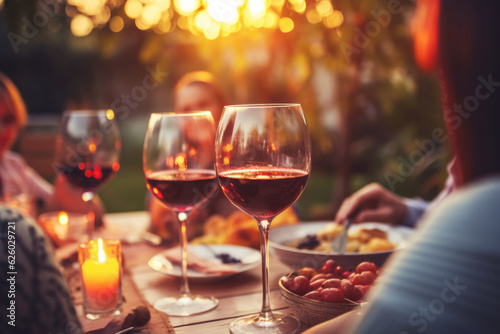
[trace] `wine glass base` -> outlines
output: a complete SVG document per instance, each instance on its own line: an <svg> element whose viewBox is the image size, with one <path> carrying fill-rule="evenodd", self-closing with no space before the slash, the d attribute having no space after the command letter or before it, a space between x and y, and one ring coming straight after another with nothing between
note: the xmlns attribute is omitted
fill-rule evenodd
<svg viewBox="0 0 500 334"><path fill-rule="evenodd" d="M229 326L231 334L294 334L299 332L301 328L300 320L292 315L285 315L273 313L273 318L266 320L257 315L253 315L239 318L231 322Z"/></svg>
<svg viewBox="0 0 500 334"><path fill-rule="evenodd" d="M168 297L157 300L154 304L154 308L169 315L174 316L187 316L200 313L206 312L215 308L218 304L218 299L213 297L191 296L182 296L178 298L172 297Z"/></svg>

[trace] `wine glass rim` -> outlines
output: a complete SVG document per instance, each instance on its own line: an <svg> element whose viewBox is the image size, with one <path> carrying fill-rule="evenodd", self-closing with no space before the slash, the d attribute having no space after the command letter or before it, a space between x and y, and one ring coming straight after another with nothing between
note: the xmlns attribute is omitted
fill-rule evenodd
<svg viewBox="0 0 500 334"><path fill-rule="evenodd" d="M225 108L256 108L277 107L294 107L301 106L300 103L264 103L260 104L243 104L227 105L223 107Z"/></svg>
<svg viewBox="0 0 500 334"><path fill-rule="evenodd" d="M183 112L178 112L174 111L170 112L155 112L151 113L151 117L152 115L165 116L199 116L209 114L211 114L211 112L207 110L199 110L201 111Z"/></svg>

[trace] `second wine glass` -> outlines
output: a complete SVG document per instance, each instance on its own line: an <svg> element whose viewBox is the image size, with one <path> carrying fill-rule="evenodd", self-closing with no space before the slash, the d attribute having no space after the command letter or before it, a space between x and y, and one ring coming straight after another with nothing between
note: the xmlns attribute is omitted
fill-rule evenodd
<svg viewBox="0 0 500 334"><path fill-rule="evenodd" d="M309 132L300 104L271 104L267 105L238 105L225 107L218 127L216 141L216 171L223 192L234 205L254 218L259 226L261 241L263 300L260 314L236 319L229 325L232 334L269 333L297 333L300 329L300 321L291 315L283 316L272 312L269 297L269 260L268 233L273 218L295 202L299 197L307 184L311 167L311 148Z"/></svg>
<svg viewBox="0 0 500 334"><path fill-rule="evenodd" d="M188 217L192 210L200 206L218 187L214 167L214 156L215 126L211 113L207 111L191 113L153 113L150 117L144 145L143 158L143 166L148 190L168 208L176 213L178 219L180 232L181 288L179 297L168 297L160 299L153 304L155 308L170 315L185 316L204 312L212 309L217 306L218 300L213 297L194 296L190 291L187 278L187 240L186 227Z"/></svg>
<svg viewBox="0 0 500 334"><path fill-rule="evenodd" d="M88 228L89 240L93 239L94 230L95 214L92 210L92 201L97 190L114 176L120 167L119 160L121 145L120 135L113 111L109 110L90 110L68 111L64 112L60 123L56 146L56 166L60 175L65 177L66 181L82 191L82 199L87 203L88 217Z"/></svg>

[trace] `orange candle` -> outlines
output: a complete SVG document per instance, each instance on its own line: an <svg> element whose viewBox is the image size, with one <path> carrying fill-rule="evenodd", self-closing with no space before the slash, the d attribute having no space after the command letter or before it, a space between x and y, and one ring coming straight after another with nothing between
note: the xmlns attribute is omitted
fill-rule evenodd
<svg viewBox="0 0 500 334"><path fill-rule="evenodd" d="M85 244L86 251L81 251L82 255L80 259L82 280L84 289L84 308L87 313L105 313L108 311L117 309L121 304L121 251L116 251L117 245L119 249L119 241L98 239ZM84 256L85 252L87 256Z"/></svg>

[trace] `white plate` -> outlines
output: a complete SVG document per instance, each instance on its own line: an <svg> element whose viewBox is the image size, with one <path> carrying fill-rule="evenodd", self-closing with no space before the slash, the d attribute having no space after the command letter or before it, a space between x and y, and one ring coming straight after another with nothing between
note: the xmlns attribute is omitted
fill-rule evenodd
<svg viewBox="0 0 500 334"><path fill-rule="evenodd" d="M374 262L377 266L381 266L394 250L387 251L364 253L346 253L342 255L312 250L297 249L285 245L311 234L316 234L325 228L330 222L305 222L301 224L278 227L270 230L269 238L270 242L270 250L272 255L277 257L280 261L296 269L307 267L319 268L329 258L335 259L337 263L346 269L351 266L355 266L361 262L366 261ZM403 226L396 226L380 223L364 223L360 224L353 224L350 229L351 233L361 228L378 229L386 231L390 242L397 245L396 249L404 248L407 242L413 233L413 229Z"/></svg>
<svg viewBox="0 0 500 334"><path fill-rule="evenodd" d="M241 259L241 263L227 264L235 269L236 273L216 274L208 274L199 272L188 267L188 271L187 274L188 278L202 279L211 278L226 277L251 270L259 266L260 264L260 252L254 249L246 247L234 245L217 245L213 244L208 246L216 253L226 253L237 259ZM181 272L180 265L167 260L163 254L159 253L154 256L148 261L148 265L154 270L167 275L179 277L181 276ZM200 258L220 263L223 263L203 245L197 245L189 244L188 249Z"/></svg>

